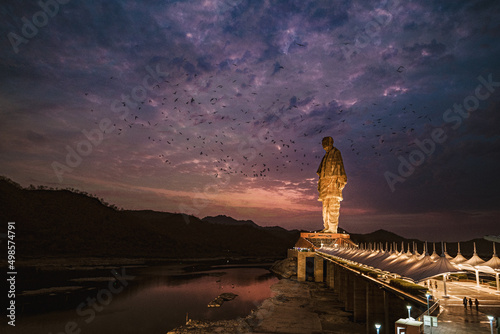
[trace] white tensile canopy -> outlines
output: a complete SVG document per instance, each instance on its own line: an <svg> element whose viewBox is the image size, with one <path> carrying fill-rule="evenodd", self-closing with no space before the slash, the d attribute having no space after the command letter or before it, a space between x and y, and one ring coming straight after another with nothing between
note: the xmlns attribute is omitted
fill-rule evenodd
<svg viewBox="0 0 500 334"><path fill-rule="evenodd" d="M453 264L442 254L437 261L430 263L426 266L422 268L424 270L417 272L413 273L412 278L416 281L421 281L428 278L444 274L452 273L462 271L458 267Z"/></svg>
<svg viewBox="0 0 500 334"><path fill-rule="evenodd" d="M474 243L474 252L472 257L468 260L462 263L463 264L465 264L473 266L473 267L476 266L483 264L485 261L482 259L477 255L476 246L475 241Z"/></svg>
<svg viewBox="0 0 500 334"><path fill-rule="evenodd" d="M480 271L495 274L497 291L500 291L500 284L499 280L500 270L500 260L497 255L496 252L495 243L493 243L493 255L491 259L481 265L477 266L477 267Z"/></svg>
<svg viewBox="0 0 500 334"><path fill-rule="evenodd" d="M431 257L425 244L422 256L416 252L415 243L413 247L414 252L410 252L410 246L408 243L408 251L403 253L403 244L399 253L393 247L389 250L387 245L384 251L382 244L365 246L364 249L353 247L322 247L317 251L333 257L350 261L363 266L368 266L399 275L403 277L408 278L416 282L420 282L429 278L447 274L468 271L472 271L476 273L477 281L479 285L479 272L482 272L496 275L497 288L500 292L499 280L500 270L500 258L497 256L494 242L493 245L493 255L491 259L486 262L477 255L475 242L474 245L474 255L468 260L461 255L460 250L460 243L458 246L458 253L456 257L451 259L448 258L444 247L441 255L436 258L435 247L433 247L433 254ZM446 294L446 284L445 286L445 296Z"/></svg>
<svg viewBox="0 0 500 334"><path fill-rule="evenodd" d="M493 243L493 254L492 258L488 261L482 264L481 266L486 266L491 268L492 269L496 270L500 270L500 260L497 255L495 245L495 243Z"/></svg>
<svg viewBox="0 0 500 334"><path fill-rule="evenodd" d="M435 244L434 242L433 244L433 252L431 256L432 260L437 260L439 257L440 256L436 253Z"/></svg>
<svg viewBox="0 0 500 334"><path fill-rule="evenodd" d="M453 258L447 253L446 244L445 242L444 245L444 253L445 257L449 260L450 260Z"/></svg>
<svg viewBox="0 0 500 334"><path fill-rule="evenodd" d="M455 264L459 264L464 262L468 260L461 254L460 247L460 242L458 242L458 251L456 257L451 260L451 262Z"/></svg>

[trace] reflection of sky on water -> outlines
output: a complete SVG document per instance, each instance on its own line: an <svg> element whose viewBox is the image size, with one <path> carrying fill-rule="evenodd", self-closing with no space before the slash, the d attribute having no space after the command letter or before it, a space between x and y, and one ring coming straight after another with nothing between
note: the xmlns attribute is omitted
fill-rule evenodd
<svg viewBox="0 0 500 334"><path fill-rule="evenodd" d="M63 332L65 324L69 321L75 321L81 330L81 334L90 333L96 334L107 333L164 333L170 329L183 324L188 312L190 318L200 320L209 320L232 319L245 316L261 302L272 294L269 287L278 279L269 274L267 270L255 268L239 268L237 269L224 269L225 274L221 275L222 271L211 271L186 275L168 276L162 275L160 271L147 271L137 277L139 285L115 296L109 305L105 306L102 311L96 313L95 319L88 324L84 321L89 319L89 315L78 316L75 309L61 312L53 312L19 319L14 333L56 333ZM219 308L208 308L207 304L223 292L231 292L239 295L234 300L226 302ZM95 293L88 297L95 297Z"/></svg>

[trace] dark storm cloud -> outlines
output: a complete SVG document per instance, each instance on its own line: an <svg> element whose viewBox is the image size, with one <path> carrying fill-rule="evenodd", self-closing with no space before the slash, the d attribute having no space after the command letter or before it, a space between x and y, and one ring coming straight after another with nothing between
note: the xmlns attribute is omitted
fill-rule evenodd
<svg viewBox="0 0 500 334"><path fill-rule="evenodd" d="M439 43L434 39L430 43L426 44L421 44L417 43L410 47L403 47L403 51L407 52L407 56L417 58L424 53L428 56L441 56L446 50L446 45Z"/></svg>
<svg viewBox="0 0 500 334"><path fill-rule="evenodd" d="M64 183L83 190L114 194L108 201L127 207L177 211L210 186L217 185L219 193L210 197L210 204L196 209L199 215L228 213L260 223L295 224L314 229L320 226L320 204L316 199L316 169L323 154L321 138L330 135L342 153L349 181L345 191L342 217L352 230L389 224L410 229L426 215L452 225L460 210L469 210L463 221L480 216L483 226L497 207L499 179L495 170L500 160L498 153L498 87L456 130L442 118L445 111L474 93L480 75L500 82L498 30L500 7L495 1L450 2L274 1L206 1L74 1L59 7L59 12L15 53L7 37L2 39L0 70L1 173L23 183L35 181L60 187L51 167L53 161L64 162L68 146L74 149L104 118L116 125L78 166L65 175ZM407 159L419 140L430 138L435 128L443 128L448 138L391 193L383 172L397 173L400 157ZM8 1L0 6L3 17L0 32L21 34L22 17L30 18L41 8L34 2ZM129 109L124 121L112 109L113 101ZM137 203L135 191L147 193L151 201ZM141 92L141 99L121 101L135 93ZM345 51L350 48L355 51L349 58ZM26 164L31 157L36 163Z"/></svg>

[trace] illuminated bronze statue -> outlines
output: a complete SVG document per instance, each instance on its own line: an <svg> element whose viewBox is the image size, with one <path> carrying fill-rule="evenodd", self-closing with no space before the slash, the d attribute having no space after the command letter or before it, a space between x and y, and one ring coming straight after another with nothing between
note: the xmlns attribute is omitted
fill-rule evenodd
<svg viewBox="0 0 500 334"><path fill-rule="evenodd" d="M337 233L339 215L340 203L343 199L342 195L342 191L347 182L347 177L344 168L340 151L336 148L332 146L334 142L332 137L325 137L322 141L322 145L326 152L317 171L319 178L318 185L319 197L318 201L322 201L323 207L322 215L323 215L324 228L321 232Z"/></svg>

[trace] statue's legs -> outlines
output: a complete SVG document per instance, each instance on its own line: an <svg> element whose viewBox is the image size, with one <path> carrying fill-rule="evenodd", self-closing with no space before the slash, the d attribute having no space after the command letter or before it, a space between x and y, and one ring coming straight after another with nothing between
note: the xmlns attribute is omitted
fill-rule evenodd
<svg viewBox="0 0 500 334"><path fill-rule="evenodd" d="M323 232L337 233L338 223L339 218L340 200L339 198L328 198L323 200L323 216L324 228Z"/></svg>

